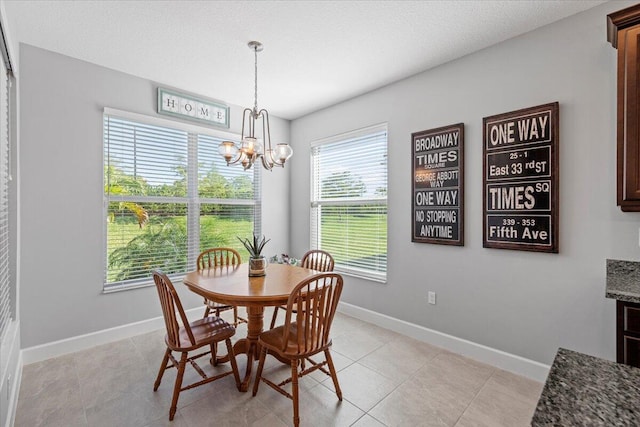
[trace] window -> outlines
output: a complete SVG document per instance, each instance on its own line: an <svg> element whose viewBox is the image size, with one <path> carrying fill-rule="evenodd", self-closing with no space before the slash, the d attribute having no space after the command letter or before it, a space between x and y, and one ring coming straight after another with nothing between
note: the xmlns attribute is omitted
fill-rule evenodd
<svg viewBox="0 0 640 427"><path fill-rule="evenodd" d="M335 260L335 269L348 274L380 281L386 281L387 253L387 128L384 124L314 142L311 151L312 163L311 180L312 184L311 199L311 244L313 248L324 250L332 254Z"/></svg>
<svg viewBox="0 0 640 427"><path fill-rule="evenodd" d="M258 167L245 172L241 167L229 167L218 153L218 144L224 140L237 139L237 136L179 123L109 110L104 111L104 187L106 224L105 291L149 285L152 269L161 269L167 274L178 275L194 269L197 255L206 248L223 246L236 248L246 260L249 254L236 236L247 237L260 232L260 196L259 185L260 173Z"/></svg>
<svg viewBox="0 0 640 427"><path fill-rule="evenodd" d="M7 68L6 60L0 60L0 343L11 322L15 317L15 278L12 277L10 259L13 251L9 240L15 236L10 236L10 212L13 216L14 207L10 206L10 181L10 124L10 90L12 79L11 73ZM1 40L5 40L3 34Z"/></svg>

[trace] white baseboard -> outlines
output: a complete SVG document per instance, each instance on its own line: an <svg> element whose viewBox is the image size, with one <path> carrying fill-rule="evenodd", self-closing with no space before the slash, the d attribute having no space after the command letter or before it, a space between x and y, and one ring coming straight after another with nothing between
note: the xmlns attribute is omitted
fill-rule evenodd
<svg viewBox="0 0 640 427"><path fill-rule="evenodd" d="M163 316L103 330L36 346L30 347L22 350L22 359L24 364L29 364L70 353L87 349L96 346L132 337L138 335L154 331L165 327ZM196 318L202 315L202 308L198 307L190 310L184 310L189 318Z"/></svg>
<svg viewBox="0 0 640 427"><path fill-rule="evenodd" d="M519 375L544 383L550 370L550 366L528 359L453 336L359 307L348 303L340 302L338 308L339 312L376 325L408 336L413 338L445 349L450 351Z"/></svg>
<svg viewBox="0 0 640 427"><path fill-rule="evenodd" d="M346 303L340 301L338 310L342 313L445 349L540 382L545 382L550 366L528 359L453 336ZM164 327L164 322L162 317L150 319L58 341L24 349L21 353L21 359L24 364L29 364L81 350L153 331ZM185 311L189 317L198 317L201 313L201 307Z"/></svg>

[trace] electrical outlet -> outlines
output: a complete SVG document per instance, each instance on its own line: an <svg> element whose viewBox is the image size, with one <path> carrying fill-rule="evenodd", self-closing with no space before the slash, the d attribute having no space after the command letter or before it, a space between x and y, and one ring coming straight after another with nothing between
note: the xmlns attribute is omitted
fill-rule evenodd
<svg viewBox="0 0 640 427"><path fill-rule="evenodd" d="M431 304L435 305L436 303L436 293L431 291L429 291L428 294L428 303Z"/></svg>

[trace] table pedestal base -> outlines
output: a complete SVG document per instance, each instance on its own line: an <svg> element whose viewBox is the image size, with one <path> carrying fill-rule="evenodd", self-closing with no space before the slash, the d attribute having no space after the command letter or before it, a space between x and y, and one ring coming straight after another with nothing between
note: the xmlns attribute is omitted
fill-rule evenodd
<svg viewBox="0 0 640 427"><path fill-rule="evenodd" d="M254 362L259 360L261 348L258 342L258 339L263 327L264 311L264 307L247 307L248 317L248 328L247 337L238 340L233 346L234 354L237 356L242 354L246 354L247 358L246 368L244 377L241 381L240 391L247 392L251 379L251 375ZM216 364L229 362L228 354L217 358ZM282 362L287 364L291 363L288 360L277 357L277 355L272 355ZM212 359L211 363L214 364Z"/></svg>
<svg viewBox="0 0 640 427"><path fill-rule="evenodd" d="M240 391L244 392L248 391L252 371L253 363L259 359L260 350L258 342L258 338L263 328L264 307L247 307L248 317L248 328L247 337L239 340L233 345L234 354L237 356L241 354L247 354L247 359L245 375L241 382ZM229 356L225 355L217 358L215 363L212 359L211 362L213 364L225 363L229 361Z"/></svg>

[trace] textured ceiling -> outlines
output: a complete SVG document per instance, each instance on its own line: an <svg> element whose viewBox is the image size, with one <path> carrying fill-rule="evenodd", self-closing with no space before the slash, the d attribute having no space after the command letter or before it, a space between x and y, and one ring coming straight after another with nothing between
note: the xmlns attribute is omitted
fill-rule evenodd
<svg viewBox="0 0 640 427"><path fill-rule="evenodd" d="M164 85L233 104L248 106L253 105L253 53L246 45L249 40L260 40L266 48L258 56L258 104L273 115L292 119L345 100L603 3L598 1L246 1L48 1L5 0L4 5L12 47L22 42L152 80Z"/></svg>

